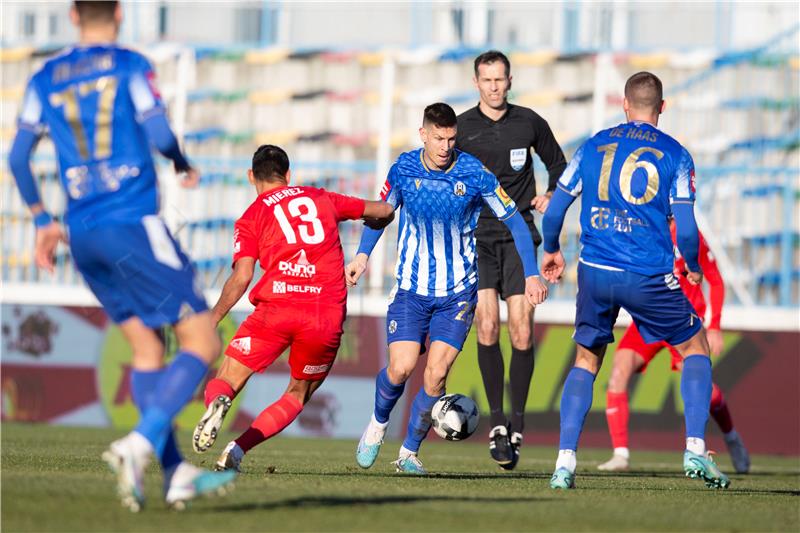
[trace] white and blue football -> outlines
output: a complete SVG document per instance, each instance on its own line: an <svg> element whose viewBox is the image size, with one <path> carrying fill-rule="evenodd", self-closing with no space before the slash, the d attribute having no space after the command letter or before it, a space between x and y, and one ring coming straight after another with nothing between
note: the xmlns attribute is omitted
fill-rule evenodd
<svg viewBox="0 0 800 533"><path fill-rule="evenodd" d="M476 430L479 420L479 413L475 402L470 398L460 394L449 394L442 397L434 404L431 415L434 431L441 437L447 440L456 441L466 439Z"/></svg>

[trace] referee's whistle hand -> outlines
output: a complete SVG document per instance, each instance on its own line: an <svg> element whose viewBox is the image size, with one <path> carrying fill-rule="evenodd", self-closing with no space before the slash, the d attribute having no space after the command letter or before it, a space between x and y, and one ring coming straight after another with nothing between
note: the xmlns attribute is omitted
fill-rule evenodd
<svg viewBox="0 0 800 533"><path fill-rule="evenodd" d="M544 302L548 293L548 287L541 281L539 276L530 276L526 278L526 296L529 303L534 306Z"/></svg>

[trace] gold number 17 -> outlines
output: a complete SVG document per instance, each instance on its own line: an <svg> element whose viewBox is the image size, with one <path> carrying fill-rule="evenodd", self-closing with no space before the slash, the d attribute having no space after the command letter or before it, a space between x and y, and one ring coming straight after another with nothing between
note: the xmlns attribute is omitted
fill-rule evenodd
<svg viewBox="0 0 800 533"><path fill-rule="evenodd" d="M65 117L72 130L78 149L80 157L85 160L89 159L88 140L82 125L79 99L93 92L99 92L97 110L95 116L94 159L104 159L111 155L112 128L114 104L118 86L117 78L113 76L103 76L96 79L83 82L50 95L49 100L53 107L63 107Z"/></svg>

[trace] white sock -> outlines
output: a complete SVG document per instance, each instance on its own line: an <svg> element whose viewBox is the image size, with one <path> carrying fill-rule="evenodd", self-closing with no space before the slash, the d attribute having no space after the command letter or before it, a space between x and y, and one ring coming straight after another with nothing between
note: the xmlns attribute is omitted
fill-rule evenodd
<svg viewBox="0 0 800 533"><path fill-rule="evenodd" d="M566 468L570 473L574 473L576 469L577 461L576 455L576 451L572 450L559 450L558 456L556 464L556 469L562 468Z"/></svg>
<svg viewBox="0 0 800 533"><path fill-rule="evenodd" d="M141 455L147 455L153 453L154 449L149 440L141 434L135 431L132 432L125 438L133 451Z"/></svg>
<svg viewBox="0 0 800 533"><path fill-rule="evenodd" d="M417 455L417 452L412 451L408 449L403 446L401 446L399 453L399 457L401 458L406 457L410 455Z"/></svg>
<svg viewBox="0 0 800 533"><path fill-rule="evenodd" d="M686 439L686 450L687 450L698 455L705 455L706 451L705 441L703 439L690 437Z"/></svg>
<svg viewBox="0 0 800 533"><path fill-rule="evenodd" d="M629 453L629 449L626 447L616 447L618 448L614 448L613 453L615 455L620 456L627 460L628 460L630 455Z"/></svg>
<svg viewBox="0 0 800 533"><path fill-rule="evenodd" d="M370 422L373 426L381 429L385 429L388 425L389 423L388 419L387 421L382 423L378 421L373 413L371 417L371 422Z"/></svg>
<svg viewBox="0 0 800 533"><path fill-rule="evenodd" d="M726 433L723 435L726 442L732 441L738 439L739 436L736 430L732 429L729 433Z"/></svg>

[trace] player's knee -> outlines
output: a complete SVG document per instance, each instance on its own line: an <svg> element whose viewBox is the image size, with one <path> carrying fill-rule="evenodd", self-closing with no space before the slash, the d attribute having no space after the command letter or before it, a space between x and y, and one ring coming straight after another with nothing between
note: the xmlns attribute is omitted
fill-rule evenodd
<svg viewBox="0 0 800 533"><path fill-rule="evenodd" d="M517 349L521 350L525 350L531 347L533 340L532 329L529 324L513 324L509 323L509 334L512 346Z"/></svg>
<svg viewBox="0 0 800 533"><path fill-rule="evenodd" d="M387 374L391 382L398 385L407 381L411 374L414 368L408 368L402 364L390 362L390 363L387 367Z"/></svg>
<svg viewBox="0 0 800 533"><path fill-rule="evenodd" d="M479 344L490 345L498 342L499 336L499 321L494 319L493 317L484 317L478 318L476 315L476 330Z"/></svg>

